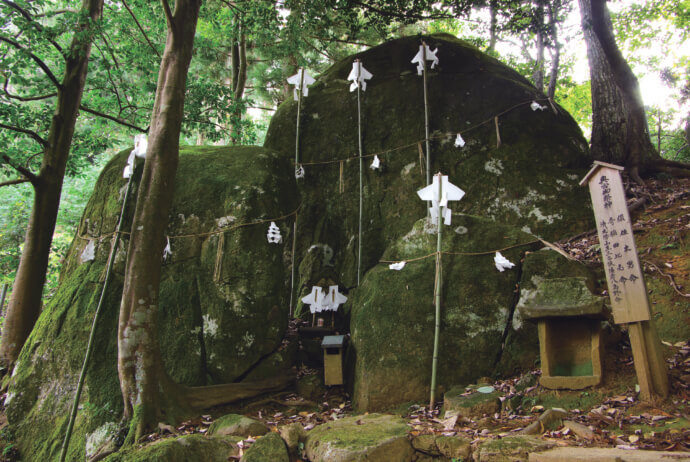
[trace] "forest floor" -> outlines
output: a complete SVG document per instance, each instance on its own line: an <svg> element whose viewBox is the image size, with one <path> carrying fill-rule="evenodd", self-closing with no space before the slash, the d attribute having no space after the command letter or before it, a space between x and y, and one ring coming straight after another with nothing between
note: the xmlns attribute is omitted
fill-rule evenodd
<svg viewBox="0 0 690 462"><path fill-rule="evenodd" d="M631 204L646 196L647 206L632 213L633 230L648 289L654 319L660 333L669 374L670 396L651 402L642 402L636 389L637 383L629 341L624 330L610 335L605 347L603 384L583 391L554 391L538 386L539 370L523 371L520 376L484 382L503 394L502 401L511 403L495 414L476 419L450 418L440 415L442 402L432 409L422 404L410 404L388 411L403 417L409 426L411 437L426 434L458 435L470 439L475 448L485 441L519 433L551 408L563 408L568 416L541 428L537 434L559 446L604 447L690 452L690 343L687 334L690 317L690 179L648 180L647 189L627 185ZM299 421L307 430L330 421L354 414L348 395L342 387L331 387L315 401L308 401L294 393L286 392L264 398L259 401L213 409L206 415L180 424L171 432L163 429L144 438L148 441L185 434L206 432L213 419L229 412L242 413L262 421L274 430L283 425ZM593 268L601 268L598 239L595 229L555 243L573 258ZM0 455L0 461L14 460L11 442L1 441L5 448ZM0 406L0 438L5 439L6 418ZM562 423L566 420L583 425L576 432ZM322 374L320 370L303 368L298 375ZM244 441L244 447L251 445L253 438ZM606 294L602 275L602 294Z"/></svg>

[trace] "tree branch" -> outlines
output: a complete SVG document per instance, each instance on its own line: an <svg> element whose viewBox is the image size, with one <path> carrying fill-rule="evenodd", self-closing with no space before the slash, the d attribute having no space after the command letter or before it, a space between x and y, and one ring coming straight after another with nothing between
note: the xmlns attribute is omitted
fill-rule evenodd
<svg viewBox="0 0 690 462"><path fill-rule="evenodd" d="M27 181L32 183L35 187L39 181L39 177L32 172L25 168L20 165L16 165L7 155L3 155L2 157L5 162L17 171L27 179Z"/></svg>
<svg viewBox="0 0 690 462"><path fill-rule="evenodd" d="M174 17L171 10L167 0L161 0L161 1L165 15L168 25L168 26L173 32L174 34L175 29L174 24L175 26Z"/></svg>
<svg viewBox="0 0 690 462"><path fill-rule="evenodd" d="M9 0L0 0L1 2L14 9L22 15L25 19L33 24L39 31L43 32L44 30L43 26L39 23L34 20L30 13L29 13L14 2ZM60 53L62 56L63 51L60 45L56 42L50 38L46 38Z"/></svg>
<svg viewBox="0 0 690 462"><path fill-rule="evenodd" d="M126 0L122 0L123 5L127 10L133 19L138 28L151 48L158 57L161 60L161 55L149 39L143 28L136 17L133 12L127 4ZM163 2L166 3L168 2Z"/></svg>
<svg viewBox="0 0 690 462"><path fill-rule="evenodd" d="M49 146L48 142L35 132L30 130L12 126L0 123L0 128L4 128L10 130L25 134L26 135L33 139L40 144L45 148Z"/></svg>
<svg viewBox="0 0 690 462"><path fill-rule="evenodd" d="M57 79L45 62L29 51L19 43L13 40L6 37L0 36L0 41L3 41L22 51L26 53L31 57L58 89L63 88Z"/></svg>
<svg viewBox="0 0 690 462"><path fill-rule="evenodd" d="M8 186L12 185L25 183L31 181L27 178L22 178L18 179L1 182L0 183L0 187Z"/></svg>
<svg viewBox="0 0 690 462"><path fill-rule="evenodd" d="M96 110L87 107L83 105L80 105L80 109L88 113L110 120L119 124L138 131L142 133L148 133L148 128L145 129L132 124L124 120L114 116L106 114Z"/></svg>
<svg viewBox="0 0 690 462"><path fill-rule="evenodd" d="M23 102L36 101L46 99L57 96L57 93L53 93L45 95L40 96L28 97L23 97L18 95L14 95L9 92L8 87L9 83L9 79L10 78L6 77L3 89L8 98L18 100Z"/></svg>

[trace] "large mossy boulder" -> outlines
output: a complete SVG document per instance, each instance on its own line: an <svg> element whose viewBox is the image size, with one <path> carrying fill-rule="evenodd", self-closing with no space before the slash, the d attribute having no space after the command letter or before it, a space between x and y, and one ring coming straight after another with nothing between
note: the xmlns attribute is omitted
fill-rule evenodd
<svg viewBox="0 0 690 462"><path fill-rule="evenodd" d="M357 130L357 92L350 92L348 77L353 59L359 58L374 76L361 94L363 147L365 156L377 153L383 164L380 170L369 169L372 156L364 162L363 249L362 272L374 267L386 248L409 231L414 222L426 214L425 203L417 198L416 191L426 185L426 176L420 172L420 150L425 136L423 85L411 60L420 46L420 37L397 39L347 58L321 74L301 104L299 159L305 170L305 177L297 181L303 197L298 226L297 257L300 272L299 285L306 292L319 279L327 276L350 288L357 284L357 245L359 202L359 170ZM562 108L552 104L521 75L465 42L445 34L424 37L432 49L438 48L439 66L429 70L428 82L431 170L449 175L449 179L468 193L463 201L451 204L454 211L484 216L550 240L593 227L587 191L576 184L592 161L578 125ZM297 103L291 99L279 107L268 129L265 146L279 151L294 162ZM455 134L461 132L467 144L461 148L454 146ZM547 108L533 111L529 105L536 100ZM501 143L497 148L495 116L498 120Z"/></svg>
<svg viewBox="0 0 690 462"><path fill-rule="evenodd" d="M403 402L422 400L428 398L435 322L434 295L436 236L431 233L425 218L417 222L410 232L400 239L385 252L383 260L411 260L401 271L393 271L386 265L379 265L367 273L359 289L355 291L351 306L351 323L352 341L348 359L354 373L354 401L358 409L374 410L387 408ZM472 383L475 378L492 375L501 356L504 337L510 328L520 274L517 268L499 272L494 263L494 249L506 249L501 253L512 262L519 263L522 253L539 245L535 237L513 227L484 218L467 215L453 215L453 225L443 234L442 249L453 254L442 255L442 307L438 382L440 393L456 384ZM528 341L536 343L536 337Z"/></svg>
<svg viewBox="0 0 690 462"><path fill-rule="evenodd" d="M260 147L192 147L182 149L167 232L173 255L163 262L158 315L158 332L165 369L176 382L188 385L207 385L241 380L280 347L287 325L289 288L284 285L290 274L284 269L284 245L268 244L266 234L269 222L251 223L274 219L284 234L289 228L285 221L276 220L294 211L299 203L293 175L284 175L290 164L276 153ZM126 181L121 176L129 152L120 153L107 165L98 180L64 265L59 288L41 315L20 356L10 386L6 402L8 419L15 426L19 447L25 460L51 460L59 451L84 354L87 339L102 286L111 239L122 204ZM70 460L83 459L85 439L106 423L119 421L122 407L117 371L117 326L128 234L123 234L112 277L96 330L94 353L86 377L81 409L72 439ZM79 258L89 241L95 242L95 260L83 262ZM132 196L124 229L128 231L134 203Z"/></svg>

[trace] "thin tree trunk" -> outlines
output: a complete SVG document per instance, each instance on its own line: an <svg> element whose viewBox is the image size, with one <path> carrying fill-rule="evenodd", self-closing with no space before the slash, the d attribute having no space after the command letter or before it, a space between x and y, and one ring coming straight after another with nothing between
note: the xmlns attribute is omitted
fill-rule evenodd
<svg viewBox="0 0 690 462"><path fill-rule="evenodd" d="M603 0L579 0L583 23L583 28L588 46L588 54L592 54L591 48L598 56L594 62L590 58L590 66L592 78L593 119L592 152L595 159L602 160L624 165L636 181L641 182L639 175L651 169L655 161L660 159L650 140L645 111L636 77L623 57L615 42L610 18ZM595 73L599 73L598 80L607 80L601 84L605 87L595 95ZM593 135L597 124L597 138ZM612 113L613 110L621 111L617 114Z"/></svg>
<svg viewBox="0 0 690 462"><path fill-rule="evenodd" d="M39 173L31 180L34 187L34 201L21 258L16 275L4 325L0 350L0 360L8 371L12 370L20 352L40 313L42 293L45 281L52 239L57 217L63 180L84 87L91 48L91 37L88 31L91 24L101 20L103 0L83 0L82 10L90 20L80 23L71 43L69 53L65 59L65 71L61 86L58 90L56 109L51 122L50 130Z"/></svg>
<svg viewBox="0 0 690 462"><path fill-rule="evenodd" d="M239 107L239 105L244 93L247 77L246 38L242 27L241 20L236 20L239 38L233 45L231 49L231 62L232 84L233 96L235 107L232 113L231 130L230 136L232 144L239 144L242 136L240 123L242 118L242 112Z"/></svg>
<svg viewBox="0 0 690 462"><path fill-rule="evenodd" d="M489 4L490 20L490 37L488 49L487 51L494 51L496 46L497 38L497 30L498 26L497 19L497 0L490 0Z"/></svg>
<svg viewBox="0 0 690 462"><path fill-rule="evenodd" d="M547 96L553 100L555 96L555 91L557 84L560 61L560 51L561 45L558 41L558 24L559 4L554 1L548 5L549 25L552 44L551 47L551 65Z"/></svg>
<svg viewBox="0 0 690 462"><path fill-rule="evenodd" d="M533 79L535 87L542 93L544 89L544 52L545 46L544 39L542 31L537 31L536 40L537 55L534 67L533 74Z"/></svg>

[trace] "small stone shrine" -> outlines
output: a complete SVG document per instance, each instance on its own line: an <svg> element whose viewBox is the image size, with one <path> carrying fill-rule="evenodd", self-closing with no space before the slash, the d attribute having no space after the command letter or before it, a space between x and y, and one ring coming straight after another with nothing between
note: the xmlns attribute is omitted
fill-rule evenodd
<svg viewBox="0 0 690 462"><path fill-rule="evenodd" d="M546 388L555 389L581 389L600 384L602 377L601 319L605 317L604 299L592 294L586 285L586 278L572 278L547 279L538 284L537 289L521 299L517 308L522 318L537 322L540 347L540 356L542 372L540 384Z"/></svg>

